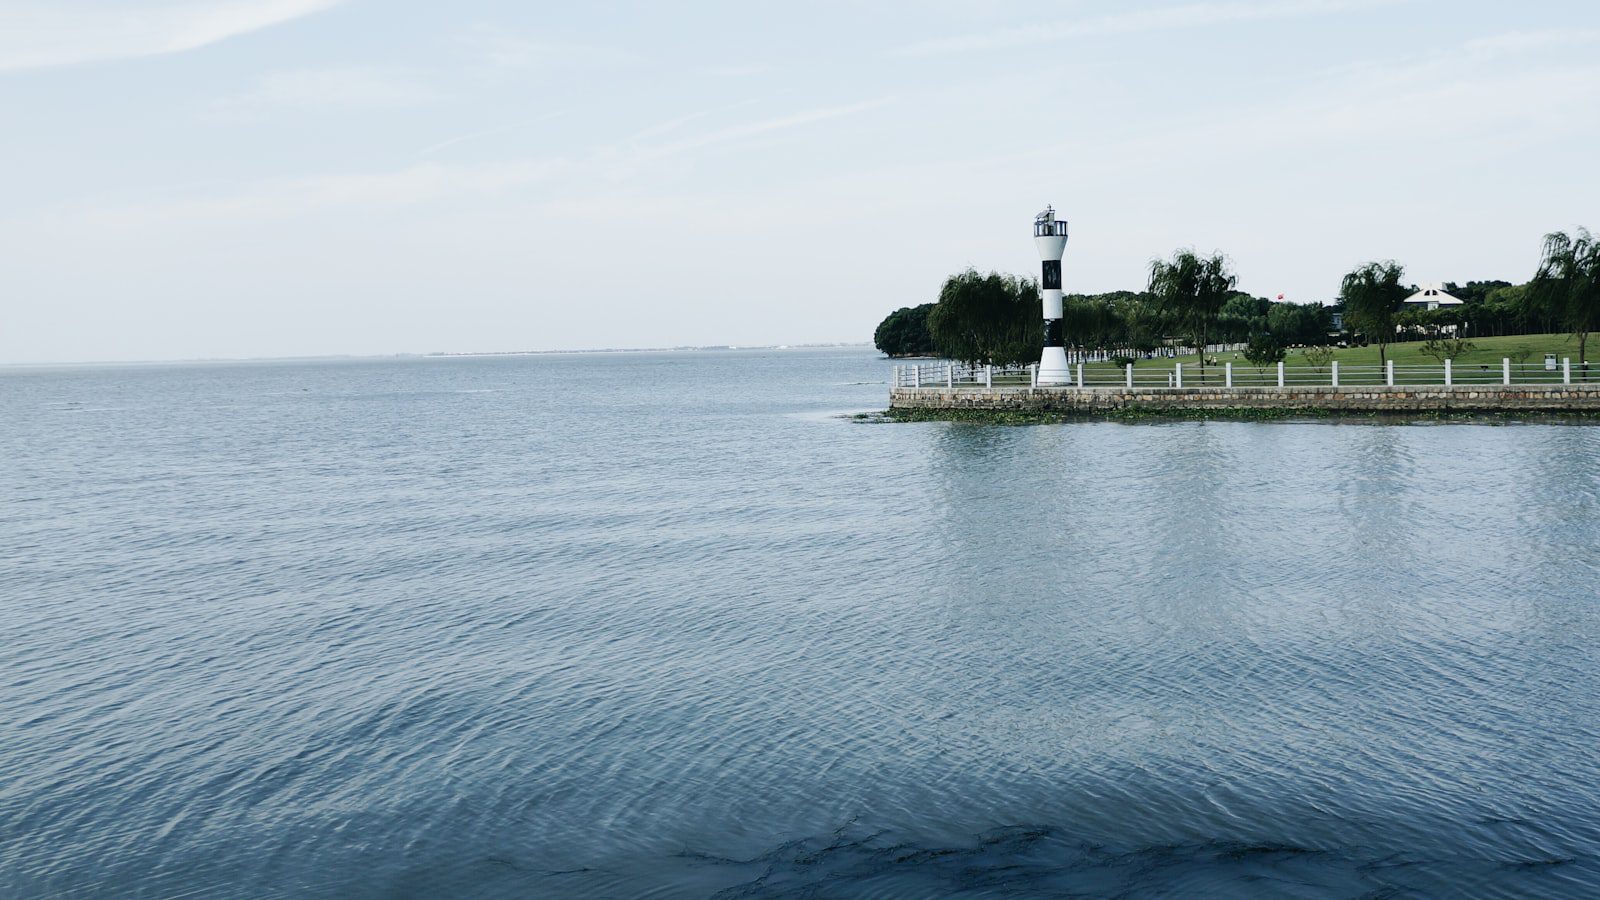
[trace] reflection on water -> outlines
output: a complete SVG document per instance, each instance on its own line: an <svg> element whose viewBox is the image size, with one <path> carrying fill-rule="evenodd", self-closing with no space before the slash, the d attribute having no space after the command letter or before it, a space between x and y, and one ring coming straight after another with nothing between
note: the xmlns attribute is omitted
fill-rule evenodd
<svg viewBox="0 0 1600 900"><path fill-rule="evenodd" d="M864 352L822 351L101 369L0 374L0 623L0 894L11 896L965 895L1160 894L1587 896L1600 891L1600 596L1600 428L1230 423L859 426L826 413L881 406L885 363Z"/></svg>

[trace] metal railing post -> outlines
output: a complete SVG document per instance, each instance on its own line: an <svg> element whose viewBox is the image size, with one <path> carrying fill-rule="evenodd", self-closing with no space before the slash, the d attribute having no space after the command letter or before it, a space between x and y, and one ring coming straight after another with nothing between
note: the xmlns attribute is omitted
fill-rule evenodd
<svg viewBox="0 0 1600 900"><path fill-rule="evenodd" d="M1181 362L1175 362L1175 385L1178 389L1183 387L1182 368Z"/></svg>
<svg viewBox="0 0 1600 900"><path fill-rule="evenodd" d="M921 387L921 364L912 365L913 381L913 387L917 388Z"/></svg>
<svg viewBox="0 0 1600 900"><path fill-rule="evenodd" d="M1394 374L1394 364L1393 360L1387 360L1386 365L1386 386L1393 387L1395 383Z"/></svg>
<svg viewBox="0 0 1600 900"><path fill-rule="evenodd" d="M1444 360L1444 382L1445 386L1451 386L1453 383L1453 360L1448 358Z"/></svg>
<svg viewBox="0 0 1600 900"><path fill-rule="evenodd" d="M1225 387L1229 388L1233 388L1233 371L1232 362L1230 361L1225 363Z"/></svg>
<svg viewBox="0 0 1600 900"><path fill-rule="evenodd" d="M992 388L992 372L993 368L992 364L987 364L985 367L985 388Z"/></svg>
<svg viewBox="0 0 1600 900"><path fill-rule="evenodd" d="M1281 388L1285 386L1285 364L1282 360L1277 363L1277 386Z"/></svg>
<svg viewBox="0 0 1600 900"><path fill-rule="evenodd" d="M1571 375L1570 358L1563 358L1562 366L1563 380L1563 384L1571 385Z"/></svg>
<svg viewBox="0 0 1600 900"><path fill-rule="evenodd" d="M1509 358L1503 358L1502 362L1503 384L1509 386L1511 382L1511 371Z"/></svg>
<svg viewBox="0 0 1600 900"><path fill-rule="evenodd" d="M1331 386L1335 387L1339 387L1339 362L1336 360L1332 362L1331 369Z"/></svg>
<svg viewBox="0 0 1600 900"><path fill-rule="evenodd" d="M1029 364L1030 380L1030 387L1037 387L1038 382L1037 363Z"/></svg>
<svg viewBox="0 0 1600 900"><path fill-rule="evenodd" d="M1080 389L1084 387L1084 365L1081 361L1076 364L1076 386Z"/></svg>
<svg viewBox="0 0 1600 900"><path fill-rule="evenodd" d="M947 363L945 367L945 380L947 388L953 388L954 381L953 374L953 363Z"/></svg>
<svg viewBox="0 0 1600 900"><path fill-rule="evenodd" d="M1134 385L1134 367L1133 363L1129 363L1125 368L1126 378L1126 386L1131 389Z"/></svg>

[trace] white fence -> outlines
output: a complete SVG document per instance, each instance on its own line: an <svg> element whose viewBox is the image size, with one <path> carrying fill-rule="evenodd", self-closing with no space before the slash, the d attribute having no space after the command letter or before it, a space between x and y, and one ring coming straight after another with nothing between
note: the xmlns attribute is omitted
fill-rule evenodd
<svg viewBox="0 0 1600 900"><path fill-rule="evenodd" d="M1342 365L1336 361L1324 366L1287 366L1283 363L1262 367L1231 362L1202 366L1194 364L1119 367L1109 362L1074 362L1069 365L1070 384L1047 386L1150 388L1328 386L1385 386L1516 385L1600 383L1600 368L1577 367L1567 358L1554 365L1514 363L1507 357L1498 364L1456 364L1449 360L1439 365ZM961 388L1038 385L1037 366L975 366L961 363L943 362L895 366L892 384L896 387Z"/></svg>
<svg viewBox="0 0 1600 900"><path fill-rule="evenodd" d="M1137 360L1164 360L1176 357L1197 355L1195 349L1189 346L1163 346L1153 350L1143 351L1126 348L1094 349L1067 348L1063 349L1068 362L1105 363L1120 357ZM1242 352L1249 346L1245 343L1206 344L1205 351L1207 355L1229 352Z"/></svg>

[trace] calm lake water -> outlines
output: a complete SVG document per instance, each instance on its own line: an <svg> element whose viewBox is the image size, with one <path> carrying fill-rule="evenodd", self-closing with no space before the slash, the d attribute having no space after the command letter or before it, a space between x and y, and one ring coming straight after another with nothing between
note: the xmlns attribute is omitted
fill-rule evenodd
<svg viewBox="0 0 1600 900"><path fill-rule="evenodd" d="M837 414L885 406L888 361L853 350L609 355L8 370L0 385L0 895L97 897L930 896L939 895L1594 896L1600 893L1600 427L1189 423L1008 426L859 424Z"/></svg>

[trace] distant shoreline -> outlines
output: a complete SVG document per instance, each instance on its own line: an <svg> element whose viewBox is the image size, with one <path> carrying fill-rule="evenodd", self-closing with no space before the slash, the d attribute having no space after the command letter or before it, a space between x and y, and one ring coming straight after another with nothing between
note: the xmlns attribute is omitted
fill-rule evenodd
<svg viewBox="0 0 1600 900"><path fill-rule="evenodd" d="M22 362L0 362L0 371L31 369L118 366L206 365L221 364L313 362L322 361L362 361L517 356L625 353L785 351L796 350L870 348L871 342L843 342L772 345L716 345L648 348L610 348L567 350L470 351L456 352L441 351L374 354L338 354L258 357L227 357L135 360L97 360Z"/></svg>
<svg viewBox="0 0 1600 900"><path fill-rule="evenodd" d="M872 347L871 342L840 342L836 343L813 343L770 345L716 345L639 348L604 348L573 350L548 350L433 352L419 355L430 357L460 357L591 354L610 353L710 352L773 350L840 349Z"/></svg>

